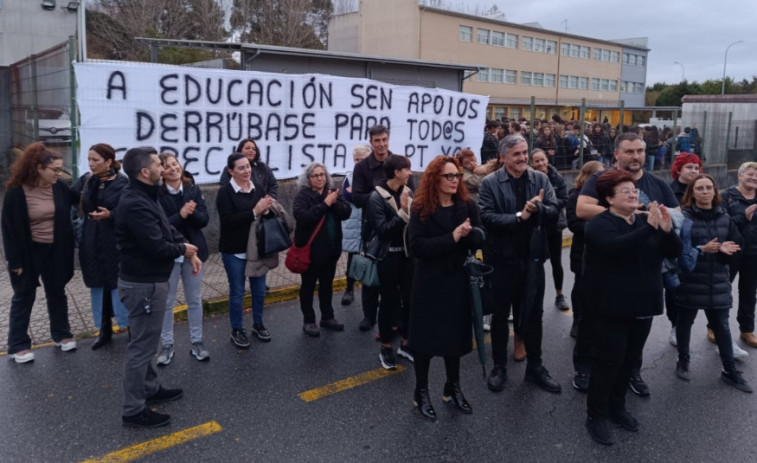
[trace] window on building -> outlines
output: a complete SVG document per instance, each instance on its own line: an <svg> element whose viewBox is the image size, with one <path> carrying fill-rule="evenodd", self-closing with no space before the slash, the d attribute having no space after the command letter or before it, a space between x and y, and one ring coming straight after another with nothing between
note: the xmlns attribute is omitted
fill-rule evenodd
<svg viewBox="0 0 757 463"><path fill-rule="evenodd" d="M503 76L504 72L503 69L491 69L489 73L489 81L493 83L503 83Z"/></svg>
<svg viewBox="0 0 757 463"><path fill-rule="evenodd" d="M506 108L498 106L499 107L495 107L494 114L494 116L495 120L501 120L502 117L505 117L506 113Z"/></svg>
<svg viewBox="0 0 757 463"><path fill-rule="evenodd" d="M555 74L545 74L544 79L544 86L547 87L555 87Z"/></svg>
<svg viewBox="0 0 757 463"><path fill-rule="evenodd" d="M483 44L489 44L490 42L490 37L491 31L486 29L478 29L477 32L477 39L478 43Z"/></svg>
<svg viewBox="0 0 757 463"><path fill-rule="evenodd" d="M533 51L536 52L544 53L545 51L545 40L536 38L533 41Z"/></svg>
<svg viewBox="0 0 757 463"><path fill-rule="evenodd" d="M645 87L643 83L636 83L636 93L644 93L645 91Z"/></svg>
<svg viewBox="0 0 757 463"><path fill-rule="evenodd" d="M601 60L602 50L598 48L593 48L592 53L592 58L595 60Z"/></svg>
<svg viewBox="0 0 757 463"><path fill-rule="evenodd" d="M531 37L522 37L522 49L528 51L532 51L533 49L533 38Z"/></svg>
<svg viewBox="0 0 757 463"><path fill-rule="evenodd" d="M607 79L601 79L600 86L600 90L605 91L609 90L609 80Z"/></svg>
<svg viewBox="0 0 757 463"><path fill-rule="evenodd" d="M570 47L570 56L573 57L578 58L580 53L580 47L577 45L571 44Z"/></svg>
<svg viewBox="0 0 757 463"><path fill-rule="evenodd" d="M570 44L566 43L561 43L561 55L564 56L570 56Z"/></svg>
<svg viewBox="0 0 757 463"><path fill-rule="evenodd" d="M584 90L588 89L588 78L586 77L579 77L579 89L583 89Z"/></svg>
<svg viewBox="0 0 757 463"><path fill-rule="evenodd" d="M592 78L592 90L595 91L599 91L600 89L600 79L594 78Z"/></svg>
<svg viewBox="0 0 757 463"><path fill-rule="evenodd" d="M492 31L491 36L491 44L495 46L504 46L504 35L502 32Z"/></svg>
<svg viewBox="0 0 757 463"><path fill-rule="evenodd" d="M510 84L517 84L517 71L513 70L507 70L505 76L505 83Z"/></svg>
<svg viewBox="0 0 757 463"><path fill-rule="evenodd" d="M580 49L580 58L587 59L589 59L590 55L590 51L589 47L583 46L581 46Z"/></svg>
<svg viewBox="0 0 757 463"><path fill-rule="evenodd" d="M617 91L618 89L618 81L613 79L609 81L609 90L612 91Z"/></svg>
<svg viewBox="0 0 757 463"><path fill-rule="evenodd" d="M518 35L512 34L505 34L505 46L509 48L517 48L518 46Z"/></svg>
<svg viewBox="0 0 757 463"><path fill-rule="evenodd" d="M489 80L489 68L482 68L476 75L477 81L480 82L488 82Z"/></svg>
<svg viewBox="0 0 757 463"><path fill-rule="evenodd" d="M531 86L532 84L532 72L521 71L521 85L526 85Z"/></svg>
<svg viewBox="0 0 757 463"><path fill-rule="evenodd" d="M521 117L521 108L511 108L513 107L509 108L509 117L512 119L517 119Z"/></svg>
<svg viewBox="0 0 757 463"><path fill-rule="evenodd" d="M629 54L625 53L623 53L623 64L629 64Z"/></svg>
<svg viewBox="0 0 757 463"><path fill-rule="evenodd" d="M578 77L576 76L569 76L569 83L568 88L570 88L574 89L578 88Z"/></svg>
<svg viewBox="0 0 757 463"><path fill-rule="evenodd" d="M620 86L620 91L623 92L627 92L627 82L625 81L621 81Z"/></svg>
<svg viewBox="0 0 757 463"><path fill-rule="evenodd" d="M632 66L635 66L636 64L636 55L630 54L629 55L629 59L628 64Z"/></svg>
<svg viewBox="0 0 757 463"><path fill-rule="evenodd" d="M466 26L459 26L459 40L465 42L471 42L472 40L472 27Z"/></svg>
<svg viewBox="0 0 757 463"><path fill-rule="evenodd" d="M644 66L645 64L645 57L640 55L637 55L637 65L640 66Z"/></svg>
<svg viewBox="0 0 757 463"><path fill-rule="evenodd" d="M611 51L610 56L610 62L614 63L618 63L619 59L619 53L614 51Z"/></svg>
<svg viewBox="0 0 757 463"><path fill-rule="evenodd" d="M532 85L537 86L544 86L544 73L533 73L533 76Z"/></svg>
<svg viewBox="0 0 757 463"><path fill-rule="evenodd" d="M559 87L562 88L568 88L568 80L569 80L567 75L560 75L559 78Z"/></svg>
<svg viewBox="0 0 757 463"><path fill-rule="evenodd" d="M546 48L545 52L548 54L556 54L557 46L557 42L548 40L546 42Z"/></svg>
<svg viewBox="0 0 757 463"><path fill-rule="evenodd" d="M602 61L609 62L610 60L610 50L602 50Z"/></svg>

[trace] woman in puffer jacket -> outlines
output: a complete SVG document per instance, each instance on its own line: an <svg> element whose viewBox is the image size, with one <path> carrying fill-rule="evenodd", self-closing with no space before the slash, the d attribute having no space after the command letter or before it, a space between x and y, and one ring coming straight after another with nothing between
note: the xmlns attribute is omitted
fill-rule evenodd
<svg viewBox="0 0 757 463"><path fill-rule="evenodd" d="M678 320L676 326L677 343L679 358L676 368L676 376L685 381L691 381L689 369L690 357L689 348L692 325L699 309L704 309L710 327L714 332L723 366L721 377L726 383L744 392L752 393L752 389L743 377L741 372L736 369L728 320L729 311L732 306L731 286L728 265L732 258L741 249L737 243L741 238L735 226L726 212L721 206L721 198L714 179L708 175L700 174L689 184L681 202L682 209L685 219L682 234L684 250L681 260L680 287L677 293Z"/></svg>

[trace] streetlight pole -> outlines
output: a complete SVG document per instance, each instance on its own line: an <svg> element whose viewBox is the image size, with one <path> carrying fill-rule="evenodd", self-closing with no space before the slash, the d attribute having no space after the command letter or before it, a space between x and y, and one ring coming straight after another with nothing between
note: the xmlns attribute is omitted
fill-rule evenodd
<svg viewBox="0 0 757 463"><path fill-rule="evenodd" d="M685 71L684 66L682 63L675 61L674 60L674 64L676 64L680 66L682 71L682 79L685 83L686 80L685 75Z"/></svg>
<svg viewBox="0 0 757 463"><path fill-rule="evenodd" d="M739 40L728 45L725 52L724 63L723 77L721 87L721 95L724 95L725 90L725 86L726 68L728 52L730 48L734 45L741 43L743 43L743 40Z"/></svg>

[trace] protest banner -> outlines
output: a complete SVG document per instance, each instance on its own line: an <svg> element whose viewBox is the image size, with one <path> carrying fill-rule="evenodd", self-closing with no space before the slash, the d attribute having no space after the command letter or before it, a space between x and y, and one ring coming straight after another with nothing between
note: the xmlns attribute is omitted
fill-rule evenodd
<svg viewBox="0 0 757 463"><path fill-rule="evenodd" d="M323 163L333 173L343 173L353 169L351 151L356 144L368 144L368 129L381 123L390 129L390 149L396 154L404 154L410 158L413 170L420 171L438 154L450 155L459 149L470 147L477 151L482 142L488 97L434 88L399 86L368 79L315 74L295 75L248 71L209 69L148 63L90 61L75 64L78 104L81 115L79 164L86 171L88 147L101 141L116 147L118 160L131 147L150 145L158 150L176 153L184 168L193 175L198 183L217 182L229 156L242 138L254 138L261 150L261 160L269 165L279 179L291 178L300 174L304 166L314 161Z"/></svg>

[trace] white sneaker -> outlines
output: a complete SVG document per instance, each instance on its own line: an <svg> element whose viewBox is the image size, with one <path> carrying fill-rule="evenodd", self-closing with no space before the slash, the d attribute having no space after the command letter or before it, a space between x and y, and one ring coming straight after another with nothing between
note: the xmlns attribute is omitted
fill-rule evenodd
<svg viewBox="0 0 757 463"><path fill-rule="evenodd" d="M9 357L19 364L31 362L35 359L35 355L30 349L25 353L20 353L10 354Z"/></svg>
<svg viewBox="0 0 757 463"><path fill-rule="evenodd" d="M77 345L76 341L72 339L72 340L65 342L55 342L55 346L59 347L61 350L65 352L75 350L77 349Z"/></svg>
<svg viewBox="0 0 757 463"><path fill-rule="evenodd" d="M749 353L743 349L734 342L732 345L734 359L737 360L741 360L747 358L749 355ZM716 345L715 350L718 355L720 354L719 349Z"/></svg>
<svg viewBox="0 0 757 463"><path fill-rule="evenodd" d="M671 331L669 337L669 343L673 346L677 346L677 339L676 330L675 326L671 328Z"/></svg>
<svg viewBox="0 0 757 463"><path fill-rule="evenodd" d="M406 350L406 346L400 345L397 350L397 355L404 358L410 362L414 362L414 357ZM402 348L405 347L404 349Z"/></svg>
<svg viewBox="0 0 757 463"><path fill-rule="evenodd" d="M488 333L491 329L491 315L484 315L483 318L483 330Z"/></svg>

